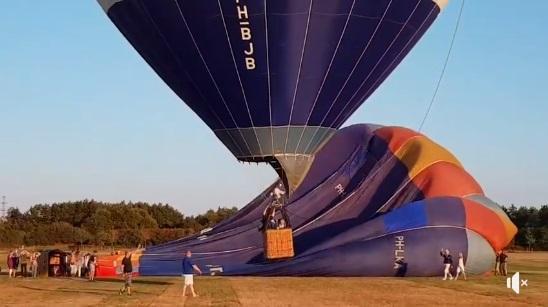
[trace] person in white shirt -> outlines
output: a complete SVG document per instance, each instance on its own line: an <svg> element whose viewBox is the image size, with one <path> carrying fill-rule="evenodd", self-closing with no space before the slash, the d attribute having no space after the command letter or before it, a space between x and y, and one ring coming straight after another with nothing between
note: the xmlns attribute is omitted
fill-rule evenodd
<svg viewBox="0 0 548 307"><path fill-rule="evenodd" d="M79 250L77 250L75 254L76 268L76 276L81 277L82 270L83 256L82 257Z"/></svg>
<svg viewBox="0 0 548 307"><path fill-rule="evenodd" d="M286 193L283 188L283 186L281 182L274 190L274 193L273 191L276 201L277 199L278 203L282 204L282 198Z"/></svg>
<svg viewBox="0 0 548 307"><path fill-rule="evenodd" d="M458 265L456 273L455 282L458 278L461 271L464 278L464 280L467 280L465 269L464 260L462 252L460 254L459 252Z"/></svg>

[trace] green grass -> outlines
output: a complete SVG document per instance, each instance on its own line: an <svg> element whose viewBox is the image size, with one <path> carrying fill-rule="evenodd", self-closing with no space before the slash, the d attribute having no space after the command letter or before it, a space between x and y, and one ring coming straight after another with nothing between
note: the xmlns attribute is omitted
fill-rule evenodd
<svg viewBox="0 0 548 307"><path fill-rule="evenodd" d="M510 253L510 275L516 271L520 271L523 279L529 279L529 287L523 288L519 296L506 287L506 277L498 276L474 276L465 281L441 281L441 277L421 278L329 278L325 277L311 278L279 277L266 278L258 277L196 277L195 284L199 298L182 297L182 277L139 277L134 281L132 297L120 296L117 291L122 285L122 281L118 279L100 280L96 282L90 282L80 279L41 278L37 279L25 278L8 279L4 272L0 277L0 305L41 306L51 305L60 306L239 306L368 306L391 305L416 306L450 305L473 306L548 306L548 253Z"/></svg>

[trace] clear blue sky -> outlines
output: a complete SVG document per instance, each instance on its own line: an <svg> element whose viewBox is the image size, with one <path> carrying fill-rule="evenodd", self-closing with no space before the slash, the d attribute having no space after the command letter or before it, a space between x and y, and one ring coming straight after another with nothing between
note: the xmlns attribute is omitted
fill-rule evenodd
<svg viewBox="0 0 548 307"><path fill-rule="evenodd" d="M268 166L240 165L207 128L163 83L128 44L93 0L19 1L0 0L0 195L6 195L10 204L25 209L33 204L86 198L106 201L137 200L169 203L189 215L220 205L244 205L275 178L275 174ZM490 197L501 203L536 205L548 203L548 17L548 1L540 0L527 1L474 0L467 3L453 53L435 105L424 129L425 133L452 151L478 180ZM415 49L385 83L347 123L368 122L417 128L429 102L445 56L461 0L453 0Z"/></svg>

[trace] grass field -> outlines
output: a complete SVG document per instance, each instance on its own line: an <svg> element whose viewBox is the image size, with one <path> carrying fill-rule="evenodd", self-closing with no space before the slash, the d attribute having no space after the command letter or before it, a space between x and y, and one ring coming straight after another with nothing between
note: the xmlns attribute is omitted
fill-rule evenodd
<svg viewBox="0 0 548 307"><path fill-rule="evenodd" d="M0 278L0 306L20 305L25 306L167 306L366 306L392 305L415 306L447 306L451 305L472 306L548 306L548 252L510 254L510 272L520 271L523 279L528 279L529 286L522 289L519 295L506 288L506 279L502 277L475 276L466 281L442 281L438 278L269 278L247 277L197 277L195 283L199 298L185 298L181 297L182 283L180 278L161 278L141 277L134 280L134 295L130 297L117 295L121 284L120 280L102 280L95 282L88 282L80 279L26 278L8 279L5 270Z"/></svg>

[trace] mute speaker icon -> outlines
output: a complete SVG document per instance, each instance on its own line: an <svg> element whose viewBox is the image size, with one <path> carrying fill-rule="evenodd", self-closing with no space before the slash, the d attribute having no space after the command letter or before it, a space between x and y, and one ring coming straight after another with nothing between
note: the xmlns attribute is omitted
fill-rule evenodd
<svg viewBox="0 0 548 307"><path fill-rule="evenodd" d="M511 288L516 294L519 294L520 292L520 286L527 286L527 280L521 280L521 284L520 281L520 274L521 273L517 272L510 278L507 278L507 288Z"/></svg>

